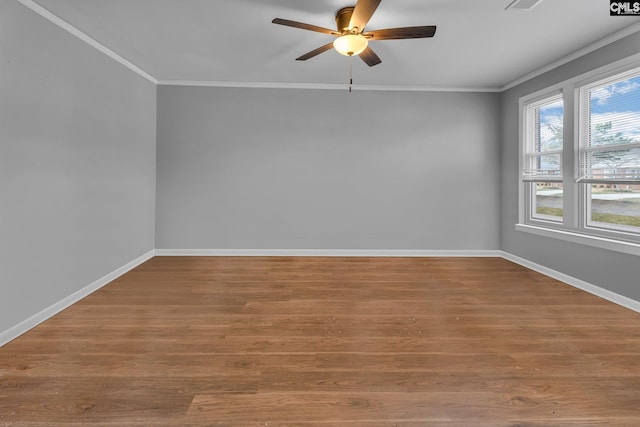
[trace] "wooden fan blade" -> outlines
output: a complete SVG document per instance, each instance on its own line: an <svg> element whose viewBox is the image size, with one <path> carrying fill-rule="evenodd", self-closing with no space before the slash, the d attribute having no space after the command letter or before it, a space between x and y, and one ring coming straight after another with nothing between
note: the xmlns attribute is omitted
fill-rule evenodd
<svg viewBox="0 0 640 427"><path fill-rule="evenodd" d="M360 57L367 65L371 67L379 64L382 62L381 60L377 55L371 48L372 47L367 47L363 52L359 54Z"/></svg>
<svg viewBox="0 0 640 427"><path fill-rule="evenodd" d="M312 31L330 35L338 35L338 33L332 30L325 28L309 24L289 20L277 18L272 21L272 23L292 27Z"/></svg>
<svg viewBox="0 0 640 427"><path fill-rule="evenodd" d="M418 26L414 27L407 27L376 30L367 32L362 35L368 37L372 40L388 40L409 39L433 37L436 31L436 26Z"/></svg>
<svg viewBox="0 0 640 427"><path fill-rule="evenodd" d="M358 28L359 32L362 32L372 16L380 4L381 0L359 0L356 4L352 15L350 20L349 29Z"/></svg>
<svg viewBox="0 0 640 427"><path fill-rule="evenodd" d="M333 48L333 42L329 43L310 52L297 58L295 59L299 61L304 61L312 58Z"/></svg>

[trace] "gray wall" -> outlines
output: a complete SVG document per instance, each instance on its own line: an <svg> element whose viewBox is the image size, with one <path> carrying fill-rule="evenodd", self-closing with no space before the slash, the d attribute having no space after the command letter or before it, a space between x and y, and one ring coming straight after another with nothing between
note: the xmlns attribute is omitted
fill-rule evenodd
<svg viewBox="0 0 640 427"><path fill-rule="evenodd" d="M445 250L498 249L499 243L499 94L488 93L349 92L345 91L286 90L161 86L158 91L157 249L438 249Z"/></svg>
<svg viewBox="0 0 640 427"><path fill-rule="evenodd" d="M327 91L170 87L155 86L14 1L3 1L0 10L0 332L7 329L141 255L155 247L178 249L501 249L640 301L636 257L516 232L518 171L518 97L640 51L640 37L638 33L500 94L472 93L345 92ZM156 122L158 133L156 166Z"/></svg>
<svg viewBox="0 0 640 427"><path fill-rule="evenodd" d="M502 202L501 248L505 251L636 300L640 300L640 270L637 256L620 253L515 231L514 227L518 220L518 99L524 95L531 93L634 54L640 52L640 32L632 35L526 82L502 93Z"/></svg>
<svg viewBox="0 0 640 427"><path fill-rule="evenodd" d="M155 125L156 91L155 86L93 48L52 24L15 1L0 1L0 331L4 331L152 249L154 244L155 171Z"/></svg>

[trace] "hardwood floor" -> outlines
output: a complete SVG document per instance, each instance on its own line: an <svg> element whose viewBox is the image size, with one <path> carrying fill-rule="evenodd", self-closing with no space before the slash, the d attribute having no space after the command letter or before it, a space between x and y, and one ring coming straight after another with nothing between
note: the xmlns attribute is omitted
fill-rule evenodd
<svg viewBox="0 0 640 427"><path fill-rule="evenodd" d="M537 426L640 425L640 315L499 258L248 258L156 257L0 349L0 426L350 426Z"/></svg>

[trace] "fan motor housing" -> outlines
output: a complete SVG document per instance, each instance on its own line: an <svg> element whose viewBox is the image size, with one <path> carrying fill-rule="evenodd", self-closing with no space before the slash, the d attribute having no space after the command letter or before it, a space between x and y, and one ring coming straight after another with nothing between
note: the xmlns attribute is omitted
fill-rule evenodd
<svg viewBox="0 0 640 427"><path fill-rule="evenodd" d="M336 13L336 20L337 28L339 32L344 33L349 31L349 26L354 9L354 7L345 7L341 9ZM360 31L363 29L357 29Z"/></svg>

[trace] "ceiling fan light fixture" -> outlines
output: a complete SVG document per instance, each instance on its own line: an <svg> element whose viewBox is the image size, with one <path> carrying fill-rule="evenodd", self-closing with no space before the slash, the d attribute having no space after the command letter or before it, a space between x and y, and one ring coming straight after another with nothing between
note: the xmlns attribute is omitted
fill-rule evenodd
<svg viewBox="0 0 640 427"><path fill-rule="evenodd" d="M368 46L368 39L360 34L348 34L337 38L334 42L333 45L336 51L341 54L347 56L356 56L363 52Z"/></svg>
<svg viewBox="0 0 640 427"><path fill-rule="evenodd" d="M395 40L429 38L434 36L436 31L436 25L390 28L363 32L382 0L356 0L355 6L342 8L336 12L336 21L337 31L310 24L278 18L273 19L272 23L333 36L338 38L295 59L299 61L305 61L335 48L341 55L348 56L358 55L370 68L383 62L368 44L368 40ZM519 1L542 1L540 0L515 0Z"/></svg>

